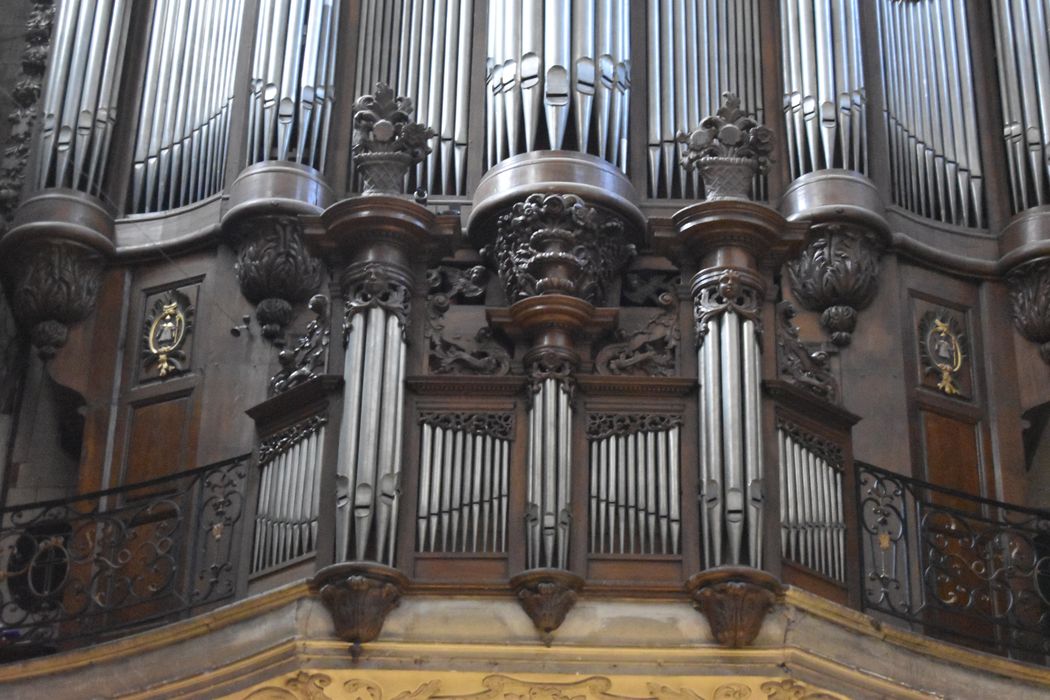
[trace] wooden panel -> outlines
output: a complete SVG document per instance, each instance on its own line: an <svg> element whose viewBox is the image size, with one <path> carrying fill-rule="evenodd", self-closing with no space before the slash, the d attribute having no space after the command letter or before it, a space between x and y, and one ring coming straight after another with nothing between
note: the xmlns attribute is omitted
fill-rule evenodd
<svg viewBox="0 0 1050 700"><path fill-rule="evenodd" d="M921 411L924 435L926 473L923 479L939 485L977 495L982 495L980 452L976 424L930 411ZM966 503L956 499L937 501L943 505L948 505L950 501L958 501L952 505L963 507Z"/></svg>
<svg viewBox="0 0 1050 700"><path fill-rule="evenodd" d="M596 558L593 554L588 563L588 580L611 582L615 581L646 582L681 582L686 576L683 572L681 558L659 557L655 556L643 558Z"/></svg>
<svg viewBox="0 0 1050 700"><path fill-rule="evenodd" d="M187 429L192 410L192 393L185 393L149 403L130 406L128 412L129 438L123 483L134 483L172 474L187 466Z"/></svg>

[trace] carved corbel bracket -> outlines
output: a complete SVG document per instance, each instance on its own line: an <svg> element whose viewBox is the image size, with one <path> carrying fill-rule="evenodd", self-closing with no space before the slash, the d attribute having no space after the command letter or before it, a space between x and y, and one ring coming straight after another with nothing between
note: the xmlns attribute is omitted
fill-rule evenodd
<svg viewBox="0 0 1050 700"><path fill-rule="evenodd" d="M844 347L850 344L859 311L867 307L875 296L880 268L879 260L886 246L884 236L877 231L853 224L827 223L814 226L806 246L798 257L788 263L787 269L793 292L800 303L809 310L821 313L821 325L829 334L833 344Z"/></svg>
<svg viewBox="0 0 1050 700"><path fill-rule="evenodd" d="M534 569L523 572L511 579L510 585L523 609L533 622L546 646L550 646L553 639L553 632L560 626L578 598L578 594L585 582L581 577L561 569Z"/></svg>
<svg viewBox="0 0 1050 700"><path fill-rule="evenodd" d="M332 618L337 636L350 643L350 652L355 661L361 653L361 645L370 642L379 636L388 613L399 604L402 595L410 582L400 571L375 563L351 562L329 566L317 572L310 583L311 589L316 592Z"/></svg>
<svg viewBox="0 0 1050 700"><path fill-rule="evenodd" d="M766 616L783 593L783 586L775 577L761 570L744 567L719 567L702 572L691 577L685 584L696 609L705 616L718 643L724 647L737 648L751 645L758 634Z"/></svg>
<svg viewBox="0 0 1050 700"><path fill-rule="evenodd" d="M256 316L262 328L263 336L279 345L283 345L284 331L293 318L293 305L307 301L320 287L322 264L307 251L298 217L290 214L272 214L239 219L229 226L237 247L236 275L244 296L256 306Z"/></svg>
<svg viewBox="0 0 1050 700"><path fill-rule="evenodd" d="M12 228L0 240L0 258L3 262L4 279L15 318L27 333L42 359L51 359L66 342L70 327L84 320L94 311L107 257L114 253L112 216L97 200L79 192L54 189L45 191L25 201L17 211Z"/></svg>
<svg viewBox="0 0 1050 700"><path fill-rule="evenodd" d="M1044 362L1050 365L1050 258L1041 258L1023 264L1013 269L1006 277L1011 297L1013 318L1016 328L1024 338L1039 345L1040 355Z"/></svg>

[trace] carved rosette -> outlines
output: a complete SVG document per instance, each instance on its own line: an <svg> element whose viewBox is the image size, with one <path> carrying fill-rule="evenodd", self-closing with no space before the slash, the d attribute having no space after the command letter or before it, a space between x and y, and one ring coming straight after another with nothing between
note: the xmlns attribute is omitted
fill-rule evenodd
<svg viewBox="0 0 1050 700"><path fill-rule="evenodd" d="M377 83L373 95L362 95L354 104L354 130L353 161L363 180L362 194L403 194L406 176L410 167L422 161L432 150L428 143L436 134L432 129L411 121L410 116L413 110L412 100L406 97L396 97L393 90L384 83Z"/></svg>
<svg viewBox="0 0 1050 700"><path fill-rule="evenodd" d="M1007 278L1011 297L1013 318L1016 328L1024 338L1039 345L1040 355L1044 362L1050 365L1050 260L1045 258L1026 263L1012 270Z"/></svg>
<svg viewBox="0 0 1050 700"><path fill-rule="evenodd" d="M772 130L758 123L740 108L740 99L733 93L723 93L723 102L716 115L705 118L695 130L688 134L680 132L677 137L686 147L681 159L682 166L687 170L699 169L705 186L706 200L735 199L749 199L754 175L768 171L774 140Z"/></svg>
<svg viewBox="0 0 1050 700"><path fill-rule="evenodd" d="M711 319L731 311L755 323L756 333L761 337L762 330L761 311L765 293L765 284L761 277L746 269L722 267L705 270L695 276L692 283L692 292L694 300L694 312L697 346L702 345Z"/></svg>
<svg viewBox="0 0 1050 700"><path fill-rule="evenodd" d="M724 647L737 648L751 645L761 629L764 619L783 592L783 587L776 578L761 570L743 567L718 567L695 575L687 581L686 586L696 609L704 615L717 642Z"/></svg>
<svg viewBox="0 0 1050 700"><path fill-rule="evenodd" d="M880 258L885 246L881 235L862 227L835 223L814 225L809 242L798 257L788 263L787 268L793 292L801 304L809 310L821 313L821 324L830 335L832 342L841 347L849 346L854 331L858 312L868 306L876 293Z"/></svg>
<svg viewBox="0 0 1050 700"><path fill-rule="evenodd" d="M270 391L273 395L285 392L314 378L323 371L327 363L330 334L330 302L324 295L318 294L310 298L309 307L316 317L307 326L303 335L299 337L293 347L282 350L278 356L282 369L271 378Z"/></svg>
<svg viewBox="0 0 1050 700"><path fill-rule="evenodd" d="M608 283L634 254L634 246L626 242L623 221L603 214L576 195L536 193L513 205L509 212L498 218L498 232L494 242L481 252L493 262L505 287L508 301L514 302L538 294L559 293L577 297L595 304L602 303Z"/></svg>
<svg viewBox="0 0 1050 700"><path fill-rule="evenodd" d="M42 359L50 359L67 342L69 327L86 319L95 308L105 260L98 250L70 241L57 238L25 243L20 247L4 253L7 288L12 310L20 325L28 332L30 339Z"/></svg>
<svg viewBox="0 0 1050 700"><path fill-rule="evenodd" d="M410 310L412 275L409 269L395 263L368 261L351 264L344 269L341 279L344 301L343 336L344 348L348 341L352 317L360 312L372 308L381 308L394 315L398 320L403 333L408 321Z"/></svg>
<svg viewBox="0 0 1050 700"><path fill-rule="evenodd" d="M362 645L379 637L386 615L399 604L401 596L408 584L408 580L399 571L379 564L353 562L329 566L317 572L310 584L332 617L337 636L351 644L350 651L355 660L359 655Z"/></svg>
<svg viewBox="0 0 1050 700"><path fill-rule="evenodd" d="M300 222L296 216L286 215L256 216L240 221L236 227L235 237L239 243L235 273L245 297L256 306L256 315L266 339L282 344L285 329L293 318L293 305L308 300L321 284L321 263L309 254L304 244Z"/></svg>
<svg viewBox="0 0 1050 700"><path fill-rule="evenodd" d="M782 379L811 393L821 399L831 402L836 401L837 391L837 383L830 370L828 353L823 351L811 352L800 339L798 330L793 321L797 311L789 301L782 301L777 306L777 357L778 373Z"/></svg>
<svg viewBox="0 0 1050 700"><path fill-rule="evenodd" d="M576 575L560 569L534 569L522 573L511 579L510 585L523 609L533 622L545 644L549 647L553 639L553 633L563 622L568 613L577 601L579 591L583 588L584 580Z"/></svg>

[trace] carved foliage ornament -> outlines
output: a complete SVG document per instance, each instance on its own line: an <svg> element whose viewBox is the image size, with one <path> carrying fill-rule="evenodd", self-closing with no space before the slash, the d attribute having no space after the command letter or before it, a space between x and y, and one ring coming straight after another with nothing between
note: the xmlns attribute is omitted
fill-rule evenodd
<svg viewBox="0 0 1050 700"><path fill-rule="evenodd" d="M235 272L244 296L257 307L257 317L262 327L263 336L271 340L279 340L292 318L292 305L306 301L319 287L321 279L321 263L306 251L298 218L293 216L264 216L242 222L238 228L239 249Z"/></svg>
<svg viewBox="0 0 1050 700"><path fill-rule="evenodd" d="M387 614L399 604L402 593L408 580L396 570L377 564L361 563L334 564L319 571L311 581L311 585L318 593L321 601L331 615L337 636L351 644L351 655L356 659L361 650L361 645L375 639L380 633Z"/></svg>
<svg viewBox="0 0 1050 700"><path fill-rule="evenodd" d="M826 401L835 402L837 395L837 383L830 370L828 353L820 351L811 353L799 337L799 331L792 321L796 313L794 306L788 301L782 301L777 306L777 356L778 372L782 378Z"/></svg>
<svg viewBox="0 0 1050 700"><path fill-rule="evenodd" d="M764 294L764 284L761 279L749 271L731 268L720 268L701 272L693 280L694 314L698 346L702 344L711 320L727 312L736 313L744 319L754 321L756 334L762 335L761 310Z"/></svg>
<svg viewBox="0 0 1050 700"><path fill-rule="evenodd" d="M428 143L436 134L432 129L411 121L410 116L413 110L412 100L406 97L397 97L389 86L381 82L376 84L374 94L360 96L354 104L353 126L354 130L353 160L363 179L363 194L401 194L404 190L404 178L411 166L422 161L432 150Z"/></svg>
<svg viewBox="0 0 1050 700"><path fill-rule="evenodd" d="M328 298L319 294L310 298L309 307L316 317L307 326L305 331L293 347L282 350L278 356L282 369L270 379L270 394L278 394L293 388L317 376L319 372L323 372L327 362L328 347L330 338L330 323L329 318L330 306Z"/></svg>
<svg viewBox="0 0 1050 700"><path fill-rule="evenodd" d="M9 139L0 162L0 217L4 222L9 221L18 203L23 186L35 124L39 111L37 103L44 81L56 4L53 0L35 0L31 6L26 26L25 41L21 63L21 73L16 79L11 93L15 106L7 118L11 126Z"/></svg>
<svg viewBox="0 0 1050 700"><path fill-rule="evenodd" d="M411 286L411 274L409 270L393 264L370 261L361 263L355 263L347 267L342 276L341 282L344 296L343 343L347 345L353 317L363 310L379 307L396 316L403 333L408 321L410 310Z"/></svg>
<svg viewBox="0 0 1050 700"><path fill-rule="evenodd" d="M782 590L779 581L763 571L741 567L723 567L705 571L691 578L686 584L697 610L705 616L716 640L723 646L733 648L749 646L758 635L767 614L776 602Z"/></svg>
<svg viewBox="0 0 1050 700"><path fill-rule="evenodd" d="M451 374L504 375L509 371L510 357L506 350L493 338L491 330L488 326L483 326L471 337L445 334L444 316L455 299L479 300L483 298L488 271L483 266L475 266L466 271L447 266L440 266L427 271L427 281L429 292L427 303L427 326L426 331L429 349L429 369L432 374Z"/></svg>
<svg viewBox="0 0 1050 700"><path fill-rule="evenodd" d="M599 352L594 361L599 374L651 376L675 376L677 353L680 337L676 299L673 295L663 293L659 300L666 310L657 314L640 330L628 336L622 330L616 335L619 341L608 345Z"/></svg>
<svg viewBox="0 0 1050 700"><path fill-rule="evenodd" d="M512 413L453 413L433 411L424 411L419 414L419 422L447 430L452 430L506 440L512 440L514 431L514 418Z"/></svg>
<svg viewBox="0 0 1050 700"><path fill-rule="evenodd" d="M51 240L28 245L6 262L6 279L11 307L19 323L28 330L31 341L42 359L50 359L67 340L69 327L87 318L94 309L100 287L104 261L101 255L93 250L68 241Z"/></svg>
<svg viewBox="0 0 1050 700"><path fill-rule="evenodd" d="M612 278L634 254L634 247L626 243L622 221L603 214L573 194L534 194L513 206L510 212L499 218L497 236L494 243L482 250L482 254L492 260L505 287L508 301L512 303L537 294L560 293L578 297L596 305L603 303L607 285Z"/></svg>
<svg viewBox="0 0 1050 700"><path fill-rule="evenodd" d="M787 268L793 292L801 304L810 311L821 312L821 324L830 335L832 342L843 347L850 344L858 312L868 306L876 293L880 259L884 246L880 237L870 231L837 224L815 227L813 237L799 256L788 263Z"/></svg>
<svg viewBox="0 0 1050 700"><path fill-rule="evenodd" d="M338 686L332 674L299 671L280 682L260 688L247 696L247 700L389 700L519 700L527 698L542 700L760 700L842 700L843 696L822 691L791 678L780 678L748 682L717 682L710 693L697 691L684 687L671 687L657 681L648 682L644 694L630 695L614 692L614 679L602 675L564 680L523 680L499 674L489 675L480 680L480 690L463 693L442 693L441 680L384 685L381 681L351 677Z"/></svg>
<svg viewBox="0 0 1050 700"><path fill-rule="evenodd" d="M1031 262L1021 266L1011 272L1007 279L1009 286L1012 304L1013 318L1016 327L1023 337L1032 342L1039 344L1040 355L1044 362L1050 365L1050 260L1044 259Z"/></svg>
<svg viewBox="0 0 1050 700"><path fill-rule="evenodd" d="M683 424L680 415L660 414L630 414L608 413L590 413L588 417L586 434L589 440L601 440L611 436L628 436L642 432L651 433L668 431Z"/></svg>
<svg viewBox="0 0 1050 700"><path fill-rule="evenodd" d="M170 290L157 297L145 319L142 352L147 370L156 367L157 376L163 378L184 371L187 355L185 351L188 337L192 329L195 310L187 296L176 290Z"/></svg>
<svg viewBox="0 0 1050 700"><path fill-rule="evenodd" d="M525 572L513 578L510 584L523 608L533 622L545 644L550 646L553 637L552 633L561 625L568 613L577 601L579 592L583 585L583 579L566 571L554 569L538 569Z"/></svg>
<svg viewBox="0 0 1050 700"><path fill-rule="evenodd" d="M551 379L557 380L562 390L568 392L570 405L575 402L577 384L575 378L575 371L578 358L574 355L560 347L541 347L526 355L525 360L526 371L528 376L529 399L539 392L546 380Z"/></svg>
<svg viewBox="0 0 1050 700"><path fill-rule="evenodd" d="M962 330L962 324L956 314L946 309L927 312L922 319L919 326L921 355L925 373L934 375L937 380L936 388L950 396L960 395L961 391L957 382L965 360L965 337Z"/></svg>
<svg viewBox="0 0 1050 700"><path fill-rule="evenodd" d="M258 461L260 467L272 461L295 445L301 442L324 426L328 420L327 415L322 414L312 416L272 435L261 442L258 451Z"/></svg>
<svg viewBox="0 0 1050 700"><path fill-rule="evenodd" d="M776 422L777 429L783 432L797 444L818 457L831 467L841 471L843 467L844 459L842 446L814 434L789 421L779 417Z"/></svg>

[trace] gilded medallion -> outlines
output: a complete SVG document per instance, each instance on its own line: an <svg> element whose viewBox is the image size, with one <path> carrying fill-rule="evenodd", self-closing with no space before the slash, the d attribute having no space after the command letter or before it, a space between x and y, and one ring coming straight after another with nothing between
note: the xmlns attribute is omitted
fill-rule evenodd
<svg viewBox="0 0 1050 700"><path fill-rule="evenodd" d="M163 378L183 370L186 357L184 347L191 327L192 307L187 297L178 291L170 290L157 297L145 322L144 353L147 369L154 368L157 376Z"/></svg>
<svg viewBox="0 0 1050 700"><path fill-rule="evenodd" d="M920 324L920 340L925 373L934 375L937 379L936 387L947 395L956 396L961 393L958 382L960 372L966 357L964 350L964 338L960 322L956 315L944 310L927 311Z"/></svg>

